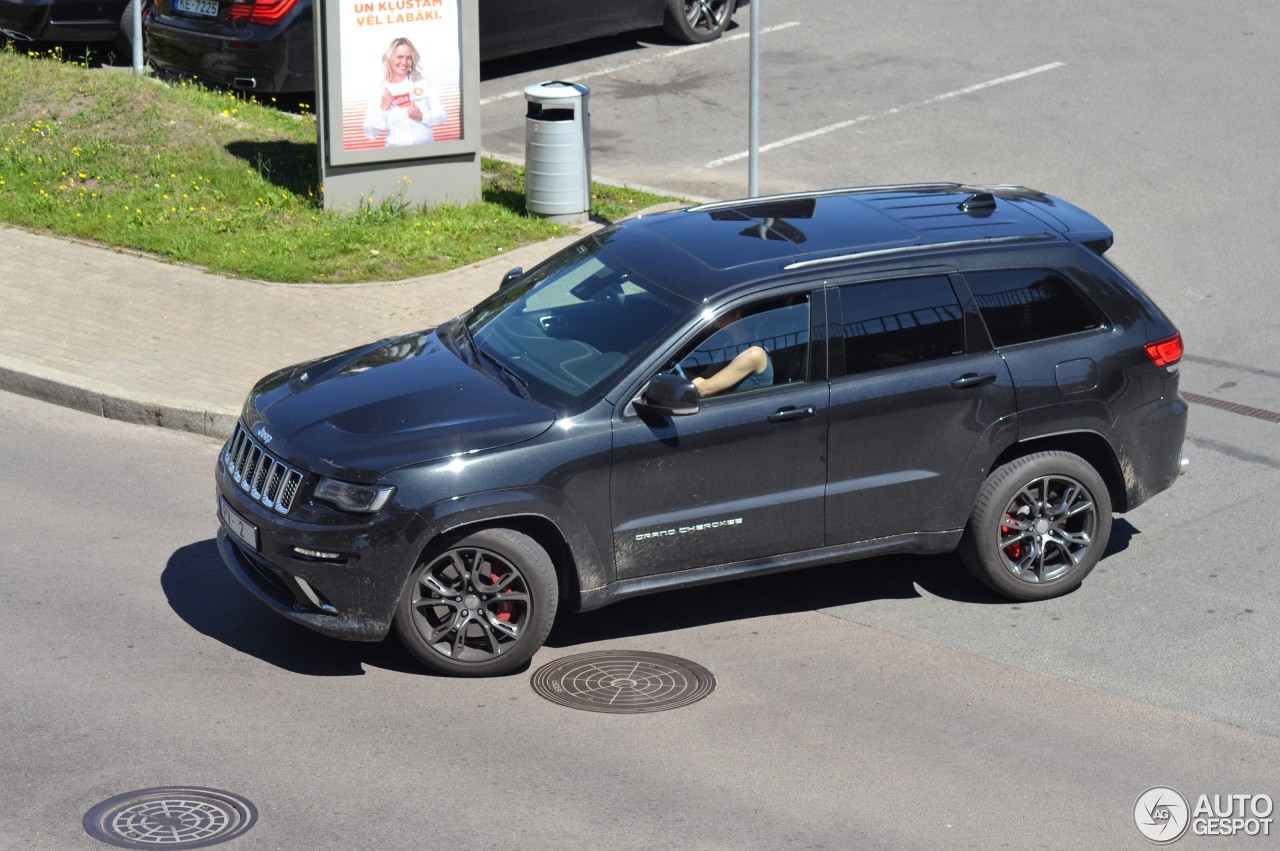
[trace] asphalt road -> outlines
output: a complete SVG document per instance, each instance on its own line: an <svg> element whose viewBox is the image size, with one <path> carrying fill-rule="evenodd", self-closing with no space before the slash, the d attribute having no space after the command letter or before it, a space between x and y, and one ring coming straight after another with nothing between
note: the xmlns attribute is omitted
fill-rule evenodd
<svg viewBox="0 0 1280 851"><path fill-rule="evenodd" d="M323 638L279 619L240 588L217 560L211 469L219 446L206 439L111 421L0 393L7 453L0 477L0 652L4 660L0 762L0 849L104 848L80 828L84 813L111 796L163 786L197 786L233 791L258 807L257 825L227 848L282 849L483 848L549 849L758 848L842 849L1147 848L1133 824L1134 801L1149 786L1171 785L1185 795L1274 792L1280 739L1253 725L1217 721L1218 688L1150 659L1115 689L1039 673L1034 655L1008 662L999 644L1033 648L1062 640L1055 613L1079 626L1059 653L1073 659L1099 625L1066 608L994 606L950 574L956 564L878 560L845 570L829 568L629 601L588 615L564 615L533 666L575 653L610 648L663 652L694 660L712 670L718 687L699 703L660 714L612 715L566 709L534 694L527 671L491 680L452 680L424 674L398 646L348 644ZM914 582L940 592L932 629L909 621L884 628L864 623L899 601ZM1124 569L1109 568L1080 594L1129 600L1128 621L1149 618L1146 593L1134 593ZM985 623L990 645L968 653L933 640L959 622ZM1185 709L1136 697L1149 674L1170 688L1183 679ZM1261 653L1274 654L1276 631L1249 633ZM1178 847L1211 849L1226 841L1187 836ZM1230 847L1266 847L1241 836Z"/></svg>

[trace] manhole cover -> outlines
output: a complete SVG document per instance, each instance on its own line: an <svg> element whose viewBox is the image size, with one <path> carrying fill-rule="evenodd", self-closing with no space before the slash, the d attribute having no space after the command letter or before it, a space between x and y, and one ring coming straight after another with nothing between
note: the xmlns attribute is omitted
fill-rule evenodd
<svg viewBox="0 0 1280 851"><path fill-rule="evenodd" d="M225 842L248 831L256 821L257 811L249 801L219 790L194 787L162 787L123 794L99 803L87 812L83 820L84 829L90 836L112 845L124 848L198 848Z"/></svg>
<svg viewBox="0 0 1280 851"><path fill-rule="evenodd" d="M531 684L536 692L551 701L573 708L591 711L622 714L657 712L691 704L707 696L715 687L715 677L701 665L676 657L657 653L628 651L598 651L562 658L541 667L532 676Z"/></svg>

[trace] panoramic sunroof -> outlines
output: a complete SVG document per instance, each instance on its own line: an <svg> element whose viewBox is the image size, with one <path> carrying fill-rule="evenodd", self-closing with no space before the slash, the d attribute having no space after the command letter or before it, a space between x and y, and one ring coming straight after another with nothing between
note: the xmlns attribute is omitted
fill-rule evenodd
<svg viewBox="0 0 1280 851"><path fill-rule="evenodd" d="M710 268L719 270L771 259L791 260L810 253L844 248L859 251L913 243L919 239L917 233L850 196L830 196L763 201L696 212L689 217L657 222L650 226L650 231L668 240Z"/></svg>

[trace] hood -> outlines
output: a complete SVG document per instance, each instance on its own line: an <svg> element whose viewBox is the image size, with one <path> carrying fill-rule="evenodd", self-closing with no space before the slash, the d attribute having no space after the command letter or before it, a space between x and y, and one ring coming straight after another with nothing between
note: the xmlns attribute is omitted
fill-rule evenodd
<svg viewBox="0 0 1280 851"><path fill-rule="evenodd" d="M459 358L432 329L380 342L282 370L262 379L250 394L243 416L247 427L256 434L260 426L268 433L271 451L310 471L354 482L373 482L389 470L439 459L456 453L491 449L531 439L546 430L556 419L550 410L518 396L507 387Z"/></svg>

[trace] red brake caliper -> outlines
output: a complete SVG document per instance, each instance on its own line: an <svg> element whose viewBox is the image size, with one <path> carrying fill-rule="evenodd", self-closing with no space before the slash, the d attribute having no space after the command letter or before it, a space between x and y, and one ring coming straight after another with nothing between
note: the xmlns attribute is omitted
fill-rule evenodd
<svg viewBox="0 0 1280 851"><path fill-rule="evenodd" d="M496 604L495 609L497 619L504 622L510 622L515 612L515 604L511 602L500 602ZM500 582L500 577L496 574L491 574L490 580L495 586ZM506 593L510 593L509 589Z"/></svg>
<svg viewBox="0 0 1280 851"><path fill-rule="evenodd" d="M1019 560L1021 553L1021 539L1006 547L1006 552L1013 561ZM1012 530L1010 526L1001 525L1001 535L1008 535ZM1012 521L1012 517L1006 513L1005 517Z"/></svg>

